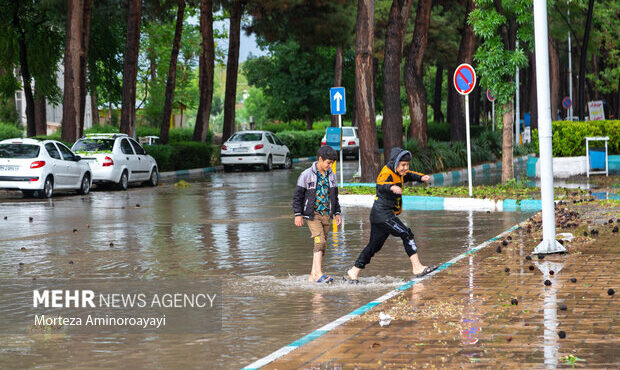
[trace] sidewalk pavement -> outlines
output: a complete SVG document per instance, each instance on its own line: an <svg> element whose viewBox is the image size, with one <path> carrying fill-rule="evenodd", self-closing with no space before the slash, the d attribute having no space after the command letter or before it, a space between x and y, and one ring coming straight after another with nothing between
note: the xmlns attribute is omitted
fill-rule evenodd
<svg viewBox="0 0 620 370"><path fill-rule="evenodd" d="M497 368L546 368L561 367L620 368L620 322L618 294L611 295L609 289L620 290L619 267L620 257L620 203L598 201L559 206L557 233L569 232L575 235L571 242L563 241L569 252L563 255L529 256L541 238L540 215L535 216L505 238L495 242L374 308L365 314L342 325L270 364L265 368L278 369L346 369L350 368L369 369L382 368L393 369L486 367ZM379 325L379 312L388 313L393 319L386 328Z"/></svg>

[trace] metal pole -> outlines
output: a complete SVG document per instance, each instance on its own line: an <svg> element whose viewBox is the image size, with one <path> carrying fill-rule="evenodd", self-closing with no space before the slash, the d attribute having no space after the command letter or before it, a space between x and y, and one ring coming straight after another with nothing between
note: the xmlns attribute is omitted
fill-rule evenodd
<svg viewBox="0 0 620 370"><path fill-rule="evenodd" d="M542 218L543 236L543 241L535 248L534 253L550 253L565 252L566 250L555 238L555 221L553 173L552 140L551 109L550 98L549 63L547 12L547 0L534 0L533 8L534 16L535 46L537 81L537 96L540 158Z"/></svg>
<svg viewBox="0 0 620 370"><path fill-rule="evenodd" d="M495 131L495 114L494 103L494 99L492 102L492 131Z"/></svg>
<svg viewBox="0 0 620 370"><path fill-rule="evenodd" d="M515 83L516 85L516 94L515 115L515 140L516 146L520 146L520 90L519 69L517 66L516 71ZM516 46L515 50L519 48L519 41L517 38L516 42Z"/></svg>
<svg viewBox="0 0 620 370"><path fill-rule="evenodd" d="M343 178L343 159L342 132L342 115L338 114L338 122L340 130L340 152L339 156L340 162L340 185L341 189L344 185Z"/></svg>
<svg viewBox="0 0 620 370"><path fill-rule="evenodd" d="M572 55L571 40L570 29L568 32L568 63L569 85L569 97L571 101L571 105L568 109L568 120L572 121L573 113L572 102L573 96L572 91L573 93L572 82ZM567 10L567 18L570 22L570 7ZM569 3L567 0L567 5Z"/></svg>
<svg viewBox="0 0 620 370"><path fill-rule="evenodd" d="M472 187L472 178L471 157L470 134L470 130L469 107L469 95L465 95L465 104L466 126L466 135L467 153L468 173L469 195L471 198L473 194Z"/></svg>

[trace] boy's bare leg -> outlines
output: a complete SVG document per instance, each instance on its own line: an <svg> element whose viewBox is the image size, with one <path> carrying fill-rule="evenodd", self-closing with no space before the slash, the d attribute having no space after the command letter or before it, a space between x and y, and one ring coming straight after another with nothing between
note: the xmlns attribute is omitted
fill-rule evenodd
<svg viewBox="0 0 620 370"><path fill-rule="evenodd" d="M351 280L357 280L360 272L361 270L360 268L353 266L347 272L347 274Z"/></svg>
<svg viewBox="0 0 620 370"><path fill-rule="evenodd" d="M318 252L314 252L313 255L313 262L311 271L309 279L310 281L315 282L323 275L322 270L322 260L324 252L320 251Z"/></svg>
<svg viewBox="0 0 620 370"><path fill-rule="evenodd" d="M420 260L419 262L418 253L411 255L410 259L412 266L412 271L414 275L416 275L422 273L427 266L421 264Z"/></svg>

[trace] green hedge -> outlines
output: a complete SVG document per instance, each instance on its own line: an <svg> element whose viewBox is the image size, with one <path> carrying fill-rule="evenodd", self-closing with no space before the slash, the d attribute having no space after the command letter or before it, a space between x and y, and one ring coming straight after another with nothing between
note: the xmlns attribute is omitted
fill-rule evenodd
<svg viewBox="0 0 620 370"><path fill-rule="evenodd" d="M0 140L3 140L13 138L19 138L24 136L24 133L22 129L13 124L0 122Z"/></svg>
<svg viewBox="0 0 620 370"><path fill-rule="evenodd" d="M192 141L193 135L193 128L174 128L169 131L169 143ZM160 129L156 127L142 126L136 128L136 137L149 136L160 136ZM107 125L103 126L94 126L86 130L85 129L85 134L94 133L112 133L119 132L119 128L111 125ZM209 131L206 138L206 142L210 143L213 136L213 132Z"/></svg>
<svg viewBox="0 0 620 370"><path fill-rule="evenodd" d="M320 130L304 131L286 131L278 133L277 135L289 149L292 158L315 156L320 146L321 139L325 134L325 129Z"/></svg>
<svg viewBox="0 0 620 370"><path fill-rule="evenodd" d="M607 120L603 121L589 121L585 122L557 121L552 122L553 137L552 141L553 145L553 157L564 157L581 156L585 155L585 143L584 138L588 136L609 136L608 149L610 154L620 154L620 120ZM538 131L534 130L532 134L532 141L538 144ZM538 147L536 144L536 151L538 154Z"/></svg>
<svg viewBox="0 0 620 370"><path fill-rule="evenodd" d="M210 144L197 142L187 141L189 142L180 142L163 145L159 145L145 146L147 153L155 158L160 172L186 169L210 167L216 164L216 154L219 154L219 147Z"/></svg>

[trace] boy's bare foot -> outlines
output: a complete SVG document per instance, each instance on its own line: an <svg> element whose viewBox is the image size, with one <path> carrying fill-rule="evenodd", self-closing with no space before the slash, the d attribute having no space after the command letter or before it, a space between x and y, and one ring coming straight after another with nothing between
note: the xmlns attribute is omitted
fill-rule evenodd
<svg viewBox="0 0 620 370"><path fill-rule="evenodd" d="M309 280L311 282L315 282L323 275L320 271L319 273L314 273L310 274L308 281Z"/></svg>
<svg viewBox="0 0 620 370"><path fill-rule="evenodd" d="M348 277L352 280L358 280L359 272L362 270L356 267L351 267L347 272Z"/></svg>

